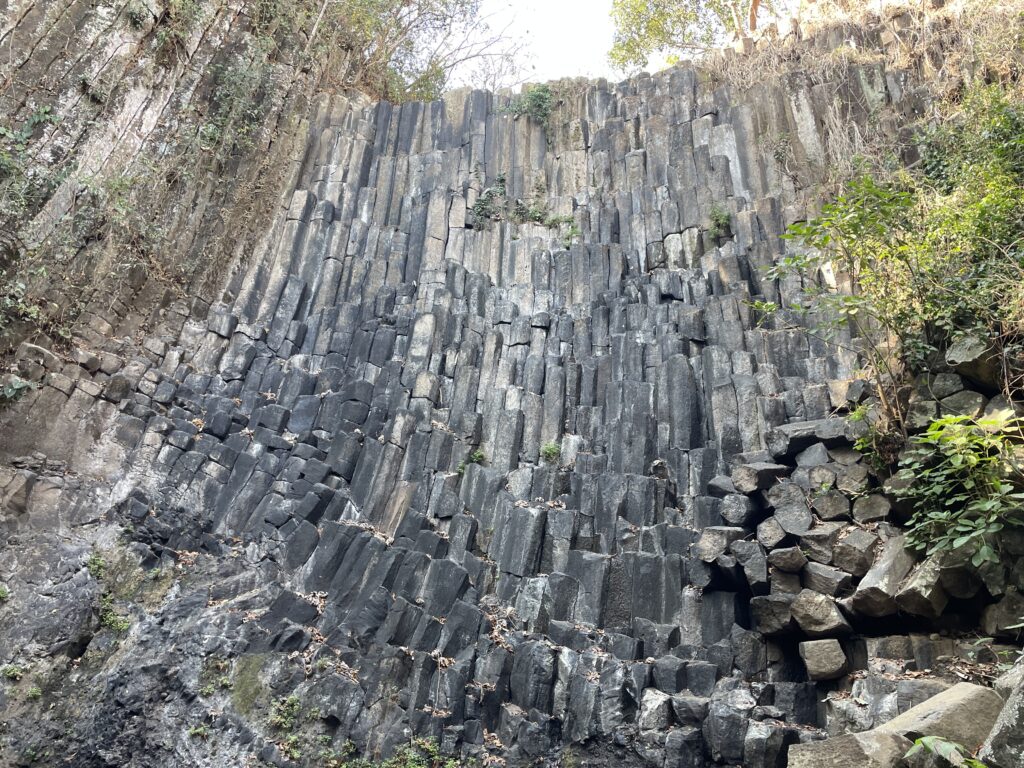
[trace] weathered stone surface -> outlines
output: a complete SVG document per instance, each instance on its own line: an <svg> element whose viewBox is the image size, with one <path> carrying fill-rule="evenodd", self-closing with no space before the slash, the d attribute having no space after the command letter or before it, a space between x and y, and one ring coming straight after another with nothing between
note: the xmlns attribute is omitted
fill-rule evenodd
<svg viewBox="0 0 1024 768"><path fill-rule="evenodd" d="M903 580L914 565L914 557L904 549L904 540L902 536L896 536L884 543L880 555L875 563L861 581L852 597L852 605L856 611L868 616L878 617L890 615L897 611L896 596Z"/></svg>
<svg viewBox="0 0 1024 768"><path fill-rule="evenodd" d="M1005 703L992 729L978 753L978 758L987 765L1002 768L1007 768L1024 764L1024 662L1018 661L1014 668L997 681L996 689L1005 695Z"/></svg>
<svg viewBox="0 0 1024 768"><path fill-rule="evenodd" d="M763 462L741 465L734 469L731 476L734 486L739 493L751 493L758 490L763 490L773 487L778 479L787 476L793 469L785 465Z"/></svg>
<svg viewBox="0 0 1024 768"><path fill-rule="evenodd" d="M911 739L926 735L938 736L964 745L973 751L985 741L1002 710L1004 700L992 689L968 683L959 683L892 719L878 728L879 732L898 734Z"/></svg>
<svg viewBox="0 0 1024 768"><path fill-rule="evenodd" d="M768 502L773 509L773 516L780 528L788 534L799 535L807 532L813 524L813 516L810 510L804 491L796 485L791 483L779 483L770 489L767 496Z"/></svg>
<svg viewBox="0 0 1024 768"><path fill-rule="evenodd" d="M912 747L912 741L894 733L882 733L874 730L864 733L852 734L828 739L823 741L795 745L790 748L787 768L897 768L904 754Z"/></svg>
<svg viewBox="0 0 1024 768"><path fill-rule="evenodd" d="M991 637L1004 637L1010 639L1019 639L1019 628L1011 629L1024 621L1024 597L1018 592L1010 592L996 603L985 608L982 613L981 625L984 632Z"/></svg>
<svg viewBox="0 0 1024 768"><path fill-rule="evenodd" d="M901 610L914 615L933 617L939 616L947 603L948 598L941 584L941 573L944 557L941 553L929 557L915 567L900 587L895 597L896 604Z"/></svg>
<svg viewBox="0 0 1024 768"><path fill-rule="evenodd" d="M805 664L809 678L813 680L829 680L838 678L845 674L848 668L848 660L839 642L834 639L826 639L803 642L799 644L799 653Z"/></svg>
<svg viewBox="0 0 1024 768"><path fill-rule="evenodd" d="M835 637L849 634L852 630L849 624L831 597L804 588L789 607L793 618L801 630L811 637Z"/></svg>
<svg viewBox="0 0 1024 768"><path fill-rule="evenodd" d="M857 577L864 576L872 565L879 540L875 534L860 528L852 528L844 531L835 547L833 555L833 562L835 566Z"/></svg>

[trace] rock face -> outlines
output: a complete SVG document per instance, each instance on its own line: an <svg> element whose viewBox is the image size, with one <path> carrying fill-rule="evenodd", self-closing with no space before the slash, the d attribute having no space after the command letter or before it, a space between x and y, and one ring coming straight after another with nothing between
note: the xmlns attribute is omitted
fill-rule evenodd
<svg viewBox="0 0 1024 768"><path fill-rule="evenodd" d="M823 117L833 100L808 78L765 82L740 92L682 67L620 83L562 83L547 124L510 114L506 98L476 90L402 107L333 95L319 99L278 208L266 211L257 249L240 255L213 303L168 298L144 322L116 301L88 316L68 356L26 343L14 363L37 387L0 417L0 522L8 547L0 565L0 663L4 664L5 762L149 767L331 763L351 748L370 758L390 753L416 735L435 739L445 754L515 765L554 760L569 748L597 765L773 766L879 764L904 746L903 735L850 736L854 762L824 762L821 744L801 744L821 723L818 685L865 665L856 633L907 605L928 620L946 609L941 567L917 566L885 519L888 511L840 418L829 418L860 364L850 352L752 312L752 301L789 302L800 286L765 280L763 271L793 246L778 235L809 213L801 190L820 179L830 158ZM845 117L865 124L877 104L908 114L921 106L910 78L865 64L840 82ZM780 160L762 146L782 134L792 155Z"/></svg>

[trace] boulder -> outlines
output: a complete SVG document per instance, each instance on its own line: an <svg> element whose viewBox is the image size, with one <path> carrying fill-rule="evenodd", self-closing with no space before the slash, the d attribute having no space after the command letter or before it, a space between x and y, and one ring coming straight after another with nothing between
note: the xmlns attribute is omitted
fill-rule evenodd
<svg viewBox="0 0 1024 768"><path fill-rule="evenodd" d="M785 572L796 573L800 572L807 563L807 558L798 546L782 548L773 550L768 555L768 562L772 567Z"/></svg>
<svg viewBox="0 0 1024 768"><path fill-rule="evenodd" d="M813 522L813 517L803 490L793 483L782 483L772 487L767 496L768 503L774 508L774 518L782 530L789 534L798 535L805 533L810 529Z"/></svg>
<svg viewBox="0 0 1024 768"><path fill-rule="evenodd" d="M1015 630L1011 628L1024 622L1024 596L1017 592L1009 592L998 602L985 608L982 614L981 622L984 633L992 637L1015 639L1019 639L1022 630L1018 626Z"/></svg>
<svg viewBox="0 0 1024 768"><path fill-rule="evenodd" d="M801 630L811 637L832 637L849 634L852 630L849 624L832 598L805 588L799 594L790 607L791 615Z"/></svg>
<svg viewBox="0 0 1024 768"><path fill-rule="evenodd" d="M747 532L741 527L711 526L703 529L700 539L696 542L694 552L699 559L706 563L712 563L721 555L728 551L729 546L732 542L743 538Z"/></svg>
<svg viewBox="0 0 1024 768"><path fill-rule="evenodd" d="M891 505L888 499L880 494L869 494L855 499L853 506L853 515L855 520L862 523L877 522L886 519L891 509Z"/></svg>
<svg viewBox="0 0 1024 768"><path fill-rule="evenodd" d="M869 531L859 528L850 528L844 531L833 552L833 562L835 566L857 577L863 576L870 570L878 542L878 537Z"/></svg>
<svg viewBox="0 0 1024 768"><path fill-rule="evenodd" d="M936 553L917 565L895 595L895 600L900 610L913 615L934 618L940 616L949 599L940 583L943 555Z"/></svg>
<svg viewBox="0 0 1024 768"><path fill-rule="evenodd" d="M859 584L851 600L852 608L858 613L873 617L881 617L891 615L897 612L896 595L903 580L914 565L914 557L904 549L904 536L896 536L886 542L883 547L881 555Z"/></svg>
<svg viewBox="0 0 1024 768"><path fill-rule="evenodd" d="M791 609L795 598L789 594L773 594L751 598L750 605L753 627L757 631L768 636L780 635L792 632L795 628Z"/></svg>
<svg viewBox="0 0 1024 768"><path fill-rule="evenodd" d="M809 678L816 681L821 680L830 680L838 678L845 674L848 668L848 660L839 642L834 639L823 639L803 642L799 644L799 653L805 664Z"/></svg>
<svg viewBox="0 0 1024 768"><path fill-rule="evenodd" d="M661 730L667 727L672 721L672 700L670 696L656 688L647 688L643 692L638 723L641 730Z"/></svg>
<svg viewBox="0 0 1024 768"><path fill-rule="evenodd" d="M766 490L776 483L779 478L784 477L792 472L792 468L786 465L764 462L757 462L736 467L733 471L731 477L734 486L737 491L744 494L752 493L758 490Z"/></svg>
<svg viewBox="0 0 1024 768"><path fill-rule="evenodd" d="M901 714L878 727L876 731L896 734L912 740L925 735L936 736L962 744L973 751L986 740L1002 710L1003 700L993 689L969 683L959 683Z"/></svg>
<svg viewBox="0 0 1024 768"><path fill-rule="evenodd" d="M1007 699L991 731L977 756L991 768L1010 768L1024 765L1024 661L1019 661L1011 671L1001 677L996 684L996 689L1006 691Z"/></svg>
<svg viewBox="0 0 1024 768"><path fill-rule="evenodd" d="M835 737L822 741L794 745L789 748L787 768L895 768L912 745L911 741L895 733L881 733L877 731L866 732Z"/></svg>

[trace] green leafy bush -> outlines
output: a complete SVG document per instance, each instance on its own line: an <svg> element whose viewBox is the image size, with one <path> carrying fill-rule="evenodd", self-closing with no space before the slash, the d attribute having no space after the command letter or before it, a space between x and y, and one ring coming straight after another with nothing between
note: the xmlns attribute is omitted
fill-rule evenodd
<svg viewBox="0 0 1024 768"><path fill-rule="evenodd" d="M561 452L560 444L556 442L550 442L541 447L540 454L542 459L550 463L554 463L560 458Z"/></svg>
<svg viewBox="0 0 1024 768"><path fill-rule="evenodd" d="M902 423L904 407L895 395L908 373L923 371L949 346L964 335L988 339L1005 364L1007 394L1022 383L1024 359L1024 179L1024 105L995 85L969 94L956 114L920 137L921 167L914 171L864 173L847 184L845 191L815 219L791 226L786 236L809 247L786 255L768 273L768 278L801 277L805 288L801 299L786 308L813 320L814 331L830 339L840 326L851 326L875 377L884 413L893 426ZM849 277L851 291L840 291L824 277L834 269Z"/></svg>
<svg viewBox="0 0 1024 768"><path fill-rule="evenodd" d="M295 727L301 708L301 701L297 695L291 695L291 696L279 698L273 702L269 719L271 726L284 731L290 731Z"/></svg>
<svg viewBox="0 0 1024 768"><path fill-rule="evenodd" d="M731 216L727 208L719 204L716 204L711 207L710 216L711 225L708 231L712 238L718 239L727 235L731 230Z"/></svg>
<svg viewBox="0 0 1024 768"><path fill-rule="evenodd" d="M909 758L926 753L936 755L951 765L961 766L965 768L989 768L986 764L971 756L969 751L966 747L938 736L925 736L915 740L914 744L904 757Z"/></svg>
<svg viewBox="0 0 1024 768"><path fill-rule="evenodd" d="M25 673L24 669L16 665L5 665L0 672L5 679L15 682L21 680Z"/></svg>
<svg viewBox="0 0 1024 768"><path fill-rule="evenodd" d="M520 95L512 100L507 111L517 117L525 115L543 125L547 125L551 115L554 104L554 94L548 84L542 84L529 87Z"/></svg>
<svg viewBox="0 0 1024 768"><path fill-rule="evenodd" d="M999 561L998 535L1005 527L1024 525L1024 494L1020 490L1024 477L1014 458L1024 424L1020 419L988 418L973 420L964 416L948 416L934 421L924 433L913 436L900 464L899 478L908 483L896 495L913 503L914 511L908 534L910 547L930 554L969 547L974 566Z"/></svg>
<svg viewBox="0 0 1024 768"><path fill-rule="evenodd" d="M393 757L380 762L376 762L361 758L351 759L337 765L347 768L456 768L460 764L454 759L445 757L441 755L436 741L429 739L413 739L410 743L398 749Z"/></svg>

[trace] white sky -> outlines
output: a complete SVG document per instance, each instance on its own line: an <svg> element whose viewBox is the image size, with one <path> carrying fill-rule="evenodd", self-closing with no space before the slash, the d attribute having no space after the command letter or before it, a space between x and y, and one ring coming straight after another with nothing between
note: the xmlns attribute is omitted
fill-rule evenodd
<svg viewBox="0 0 1024 768"><path fill-rule="evenodd" d="M607 60L607 54L612 44L613 29L610 17L611 0L483 0L484 13L492 16L491 27L499 29L510 23L509 33L524 40L528 46L529 63L533 68L528 71L528 81L539 82L566 77L606 77L615 80L623 76L613 71Z"/></svg>

